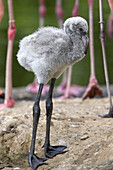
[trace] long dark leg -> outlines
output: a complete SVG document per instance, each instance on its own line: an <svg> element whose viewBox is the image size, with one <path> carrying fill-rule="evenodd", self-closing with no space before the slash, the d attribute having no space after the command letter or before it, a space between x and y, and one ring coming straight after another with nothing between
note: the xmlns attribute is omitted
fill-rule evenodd
<svg viewBox="0 0 113 170"><path fill-rule="evenodd" d="M112 117L113 119L113 107L111 95L110 91L110 87L108 74L107 67L106 57L105 46L105 36L104 32L103 17L103 0L99 0L99 4L100 14L100 37L102 49L103 55L104 66L105 74L107 89L108 95L110 106L109 112L105 114L99 114L99 116L104 118L108 118Z"/></svg>
<svg viewBox="0 0 113 170"><path fill-rule="evenodd" d="M50 89L49 90L47 99L46 104L46 120L47 118L46 123L46 135L44 147L45 149L45 156L51 158L58 154L64 153L67 151L62 151L67 147L65 146L51 146L50 143L50 127L52 112L53 108L52 97L53 90L55 82L56 79L54 77L51 81Z"/></svg>
<svg viewBox="0 0 113 170"><path fill-rule="evenodd" d="M43 162L47 160L46 158L41 158L37 157L34 153L35 149L35 143L37 128L38 123L40 115L40 108L39 104L40 100L43 87L43 84L40 84L38 93L33 107L33 127L32 136L31 145L29 153L29 159L28 161L32 169L34 170L39 166L44 164L48 164L46 163Z"/></svg>

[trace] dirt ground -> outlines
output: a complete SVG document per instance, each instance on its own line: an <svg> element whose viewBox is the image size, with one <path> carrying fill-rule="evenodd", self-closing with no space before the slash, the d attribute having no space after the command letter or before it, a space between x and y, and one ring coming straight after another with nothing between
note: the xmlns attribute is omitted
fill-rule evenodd
<svg viewBox="0 0 113 170"><path fill-rule="evenodd" d="M111 118L107 119L98 117L98 114L103 113L107 113L109 110L109 101L107 97L105 98L88 99L84 101L80 98L62 100L60 99L53 99L54 106L51 125L51 145L60 144L67 145L68 152L66 153L47 160L48 165L44 165L38 168L40 170L96 170L113 170L113 119ZM22 98L22 94L18 93L19 98L13 108L9 108L0 111L0 169L7 170L31 170L27 161L31 138L32 130L32 112L33 100L27 100L26 98ZM46 120L45 111L45 99L40 104L41 110L41 114L37 133L36 144L36 154L40 157L44 157L44 150L42 147L44 143L45 135L45 126Z"/></svg>

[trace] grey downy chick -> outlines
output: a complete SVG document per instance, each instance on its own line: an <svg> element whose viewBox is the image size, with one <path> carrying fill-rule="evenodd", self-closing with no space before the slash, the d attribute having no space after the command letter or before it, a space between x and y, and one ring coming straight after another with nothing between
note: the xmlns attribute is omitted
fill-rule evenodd
<svg viewBox="0 0 113 170"><path fill-rule="evenodd" d="M73 18L68 18L64 23L64 30L62 29L57 28L53 27L44 27L39 29L34 33L28 36L27 36L20 41L20 48L17 55L18 60L20 64L21 65L26 69L33 72L36 76L40 85L41 83L46 84L51 78L55 78L57 79L64 71L68 66L73 64L77 62L82 59L85 55L87 51L88 47L88 25L85 19L84 19L80 17L71 17Z"/></svg>

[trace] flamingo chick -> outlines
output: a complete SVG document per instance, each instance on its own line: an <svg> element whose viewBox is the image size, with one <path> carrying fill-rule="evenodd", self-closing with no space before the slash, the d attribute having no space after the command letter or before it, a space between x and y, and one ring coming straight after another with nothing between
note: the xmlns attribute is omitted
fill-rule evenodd
<svg viewBox="0 0 113 170"><path fill-rule="evenodd" d="M82 59L85 55L87 51L88 47L88 25L85 19L84 19L80 17L73 17L68 19L67 19L64 24L64 30L62 29L57 28L53 27L44 27L39 29L39 30L32 34L22 39L20 43L20 48L17 55L19 63L28 70L34 72L37 78L40 85L39 84L39 89L33 108L33 129L32 136L31 145L29 153L29 163L31 167L35 170L39 165L48 164L43 161L48 160L45 158L41 158L37 157L34 153L35 149L35 143L37 127L39 119L40 113L40 106L39 104L42 91L44 84L46 84L51 78L51 82L47 98L46 105L46 134L44 146L45 152L45 156L49 158L51 158L59 154L67 152L64 149L67 147L62 145L58 146L51 146L50 143L50 125L52 113L53 106L52 99L52 95L55 82L56 79L63 73L66 68Z"/></svg>

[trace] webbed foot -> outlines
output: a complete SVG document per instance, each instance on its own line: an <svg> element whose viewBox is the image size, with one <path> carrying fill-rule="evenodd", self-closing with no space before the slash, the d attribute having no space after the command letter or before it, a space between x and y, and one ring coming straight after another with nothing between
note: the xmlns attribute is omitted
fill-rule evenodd
<svg viewBox="0 0 113 170"><path fill-rule="evenodd" d="M94 96L97 96L95 95L102 97L103 97L103 93L101 89L98 84L97 79L96 81L96 77L91 77L89 83L89 84L84 94L83 95L82 99L85 100L88 96L90 98L94 98Z"/></svg>
<svg viewBox="0 0 113 170"><path fill-rule="evenodd" d="M45 149L45 156L49 158L51 158L57 155L58 154L62 154L67 152L69 150L65 150L65 151L63 150L67 148L67 146L59 145L60 146L57 145L55 146L50 146L46 148L48 149Z"/></svg>
<svg viewBox="0 0 113 170"><path fill-rule="evenodd" d="M84 90L84 88L80 86L75 85L71 85L69 90L67 94L66 90L67 88L67 83L63 84L61 84L57 89L58 94L62 95L64 95L57 98L64 99L73 99L74 97L72 96L80 96L80 95Z"/></svg>
<svg viewBox="0 0 113 170"><path fill-rule="evenodd" d="M47 158L41 158L37 157L34 153L33 156L29 153L29 159L28 160L29 164L33 170L37 170L35 169L42 165L47 165L48 163L43 162L47 160Z"/></svg>
<svg viewBox="0 0 113 170"><path fill-rule="evenodd" d="M0 110L7 108L12 107L14 106L15 102L13 98L10 99L6 101L4 102L6 103L0 104Z"/></svg>

